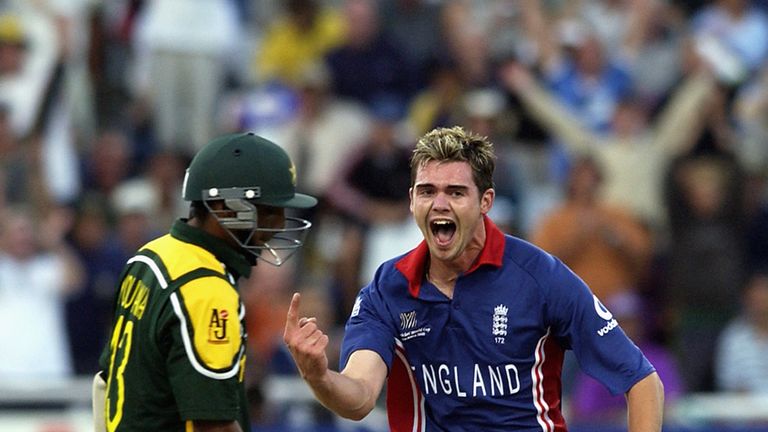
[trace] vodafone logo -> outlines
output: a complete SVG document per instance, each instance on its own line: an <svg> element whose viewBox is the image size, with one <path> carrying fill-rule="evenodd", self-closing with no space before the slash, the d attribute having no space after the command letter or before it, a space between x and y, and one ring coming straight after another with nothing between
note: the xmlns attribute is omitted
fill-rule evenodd
<svg viewBox="0 0 768 432"><path fill-rule="evenodd" d="M605 320L609 321L613 319L613 315L600 301L593 293L594 305L595 309L598 315Z"/></svg>
<svg viewBox="0 0 768 432"><path fill-rule="evenodd" d="M594 304L595 310L599 317L600 317L606 321L608 321L605 326L598 330L597 333L600 337L605 336L609 332L618 326L618 322L614 319L612 314L600 301L593 293Z"/></svg>

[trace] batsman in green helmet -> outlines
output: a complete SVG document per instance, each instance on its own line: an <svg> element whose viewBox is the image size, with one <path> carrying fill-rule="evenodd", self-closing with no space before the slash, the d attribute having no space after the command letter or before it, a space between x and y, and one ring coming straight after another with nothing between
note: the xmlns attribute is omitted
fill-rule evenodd
<svg viewBox="0 0 768 432"><path fill-rule="evenodd" d="M97 429L113 432L142 431L246 431L250 430L243 381L246 348L245 311L236 284L239 278L249 276L252 265L263 262L279 266L301 247L311 224L308 220L285 216L285 208L311 208L318 202L315 198L297 193L295 168L285 151L273 142L250 133L222 136L210 142L195 155L184 178L183 198L191 203L189 218L176 221L167 234L146 244L128 262L123 271L115 303L115 316L110 339L101 356L100 369L94 380L94 417Z"/></svg>

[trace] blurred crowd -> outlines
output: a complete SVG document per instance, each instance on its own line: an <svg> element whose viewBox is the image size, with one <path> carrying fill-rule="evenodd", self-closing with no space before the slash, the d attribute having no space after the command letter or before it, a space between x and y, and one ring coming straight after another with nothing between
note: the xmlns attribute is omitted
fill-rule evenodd
<svg viewBox="0 0 768 432"><path fill-rule="evenodd" d="M113 295L123 263L146 241L167 231L172 221L189 213L179 194L185 168L193 153L211 138L225 132L250 130L283 145L297 165L299 190L320 197L321 204L306 215L315 224L301 256L279 269L259 265L245 285L254 419L263 416L259 383L268 375L295 373L280 339L291 292L303 292L302 307L332 334L341 332L356 295L382 261L413 248L422 237L408 217L409 153L419 136L437 126L460 125L491 138L497 151L496 202L490 216L504 231L533 242L559 257L587 282L658 369L671 401L689 392L767 392L768 385L768 2L744 0L61 0L0 0L0 329L0 379L54 378L93 374L110 324ZM574 418L609 419L621 415L622 405L576 371L563 385Z"/></svg>

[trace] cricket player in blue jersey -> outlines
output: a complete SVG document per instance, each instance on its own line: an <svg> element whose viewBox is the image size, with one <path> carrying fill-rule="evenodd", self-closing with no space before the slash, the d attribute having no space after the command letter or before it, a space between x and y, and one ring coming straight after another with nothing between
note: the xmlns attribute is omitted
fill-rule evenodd
<svg viewBox="0 0 768 432"><path fill-rule="evenodd" d="M626 394L629 432L660 432L663 413L663 385L651 364L585 284L557 258L523 240L502 233L487 216L494 202L493 172L496 163L491 142L457 127L436 129L420 139L411 159L410 209L425 239L414 250L381 264L371 282L360 291L347 324L341 352L340 372L330 371L325 351L329 340L313 318L299 317L300 295L295 293L288 312L284 338L303 378L323 405L343 417L362 420L373 408L386 381L387 385L387 410L391 431L567 431L561 404L561 374L564 352L572 349L582 369L605 385L614 394Z"/></svg>

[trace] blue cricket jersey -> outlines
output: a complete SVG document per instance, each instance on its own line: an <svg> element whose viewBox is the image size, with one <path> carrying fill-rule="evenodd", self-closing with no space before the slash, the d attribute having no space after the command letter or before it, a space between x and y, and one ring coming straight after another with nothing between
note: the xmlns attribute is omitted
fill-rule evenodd
<svg viewBox="0 0 768 432"><path fill-rule="evenodd" d="M580 279L559 260L528 242L504 234L486 217L486 243L475 264L456 280L453 299L448 298L424 278L428 249L425 242L406 254L381 264L370 284L361 289L346 326L341 356L341 369L354 351L364 349L376 351L388 366L387 410L391 431L530 431L561 432L567 430L561 410L561 371L565 349L572 349L583 370L601 382L614 394L623 393L655 370L639 349L625 334L611 314Z"/></svg>

